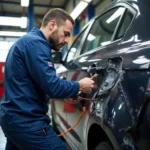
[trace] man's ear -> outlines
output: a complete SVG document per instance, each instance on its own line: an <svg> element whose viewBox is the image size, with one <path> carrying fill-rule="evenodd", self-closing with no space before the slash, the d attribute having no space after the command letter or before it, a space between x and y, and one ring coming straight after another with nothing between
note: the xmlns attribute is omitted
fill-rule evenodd
<svg viewBox="0 0 150 150"><path fill-rule="evenodd" d="M57 24L55 20L53 20L49 21L49 24L48 24L50 31L53 31L57 29Z"/></svg>

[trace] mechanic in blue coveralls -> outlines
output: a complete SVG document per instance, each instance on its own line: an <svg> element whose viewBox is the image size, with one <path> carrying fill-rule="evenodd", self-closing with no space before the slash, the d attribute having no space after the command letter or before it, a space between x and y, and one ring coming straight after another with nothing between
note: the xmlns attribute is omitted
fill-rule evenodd
<svg viewBox="0 0 150 150"><path fill-rule="evenodd" d="M56 98L61 99L65 98L76 97L79 91L84 93L88 93L92 90L94 82L89 78L85 78L79 81L68 81L62 80L56 76L56 72L52 64L51 59L51 50L59 51L61 47L67 43L73 27L74 23L73 19L63 10L58 8L50 10L44 17L40 29L34 27L29 33L22 37L11 47L7 57L4 76L4 82L5 92L2 99L1 103L0 118L0 122L2 129L4 133L7 138L6 150L66 150L65 144L64 144L52 129L53 128L49 125L50 121L49 118L46 114L48 110L48 105L47 107L48 99L47 94L52 98Z"/></svg>

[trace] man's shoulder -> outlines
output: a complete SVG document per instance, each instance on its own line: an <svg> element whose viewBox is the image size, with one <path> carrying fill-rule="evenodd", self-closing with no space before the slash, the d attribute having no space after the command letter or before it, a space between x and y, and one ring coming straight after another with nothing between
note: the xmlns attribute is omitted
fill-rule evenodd
<svg viewBox="0 0 150 150"><path fill-rule="evenodd" d="M17 42L16 44L20 47L24 46L22 47L29 46L29 47L32 46L34 44L35 44L40 47L40 46L44 45L47 46L47 42L41 37L35 34L33 34L29 32L30 33L28 33L20 38Z"/></svg>
<svg viewBox="0 0 150 150"><path fill-rule="evenodd" d="M41 37L35 34L33 34L27 33L27 34L20 38L20 39L17 43L19 50L24 53L28 52L33 53L37 52L38 54L38 52L42 53L43 52L48 54L49 55L50 55L51 49L45 40Z"/></svg>
<svg viewBox="0 0 150 150"><path fill-rule="evenodd" d="M35 34L33 34L29 32L30 33L28 33L21 38L21 40L22 40L28 43L33 42L38 42L39 41L44 42L44 39L39 36Z"/></svg>

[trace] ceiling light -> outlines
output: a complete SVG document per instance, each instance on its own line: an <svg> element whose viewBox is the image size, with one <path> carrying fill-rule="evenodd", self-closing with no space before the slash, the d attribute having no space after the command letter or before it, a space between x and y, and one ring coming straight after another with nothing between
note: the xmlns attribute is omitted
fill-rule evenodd
<svg viewBox="0 0 150 150"><path fill-rule="evenodd" d="M14 37L20 37L26 34L26 32L14 32L4 31L0 31L0 36L5 36L9 37L7 36Z"/></svg>
<svg viewBox="0 0 150 150"><path fill-rule="evenodd" d="M83 11L88 5L88 3L84 1L80 1L79 3L75 8L70 15L71 15L71 17L75 20Z"/></svg>
<svg viewBox="0 0 150 150"><path fill-rule="evenodd" d="M0 16L0 25L5 26L18 26L22 28L26 28L27 26L27 17L8 17Z"/></svg>
<svg viewBox="0 0 150 150"><path fill-rule="evenodd" d="M27 17L21 17L20 22L21 22L20 27L22 28L26 28L27 26Z"/></svg>
<svg viewBox="0 0 150 150"><path fill-rule="evenodd" d="M21 6L24 7L28 7L29 5L29 0L21 0Z"/></svg>

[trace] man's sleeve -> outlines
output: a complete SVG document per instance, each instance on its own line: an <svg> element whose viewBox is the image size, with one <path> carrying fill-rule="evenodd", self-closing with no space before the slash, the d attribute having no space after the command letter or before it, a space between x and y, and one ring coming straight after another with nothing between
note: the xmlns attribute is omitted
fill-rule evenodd
<svg viewBox="0 0 150 150"><path fill-rule="evenodd" d="M49 48L43 43L39 41L35 42L31 42L26 45L23 54L24 52L24 58L29 72L32 78L43 90L48 95L52 98L58 98L62 99L64 98L73 97L77 96L79 89L79 83L75 81L73 82L60 79L56 74L56 71L52 64L51 59L51 53Z"/></svg>

